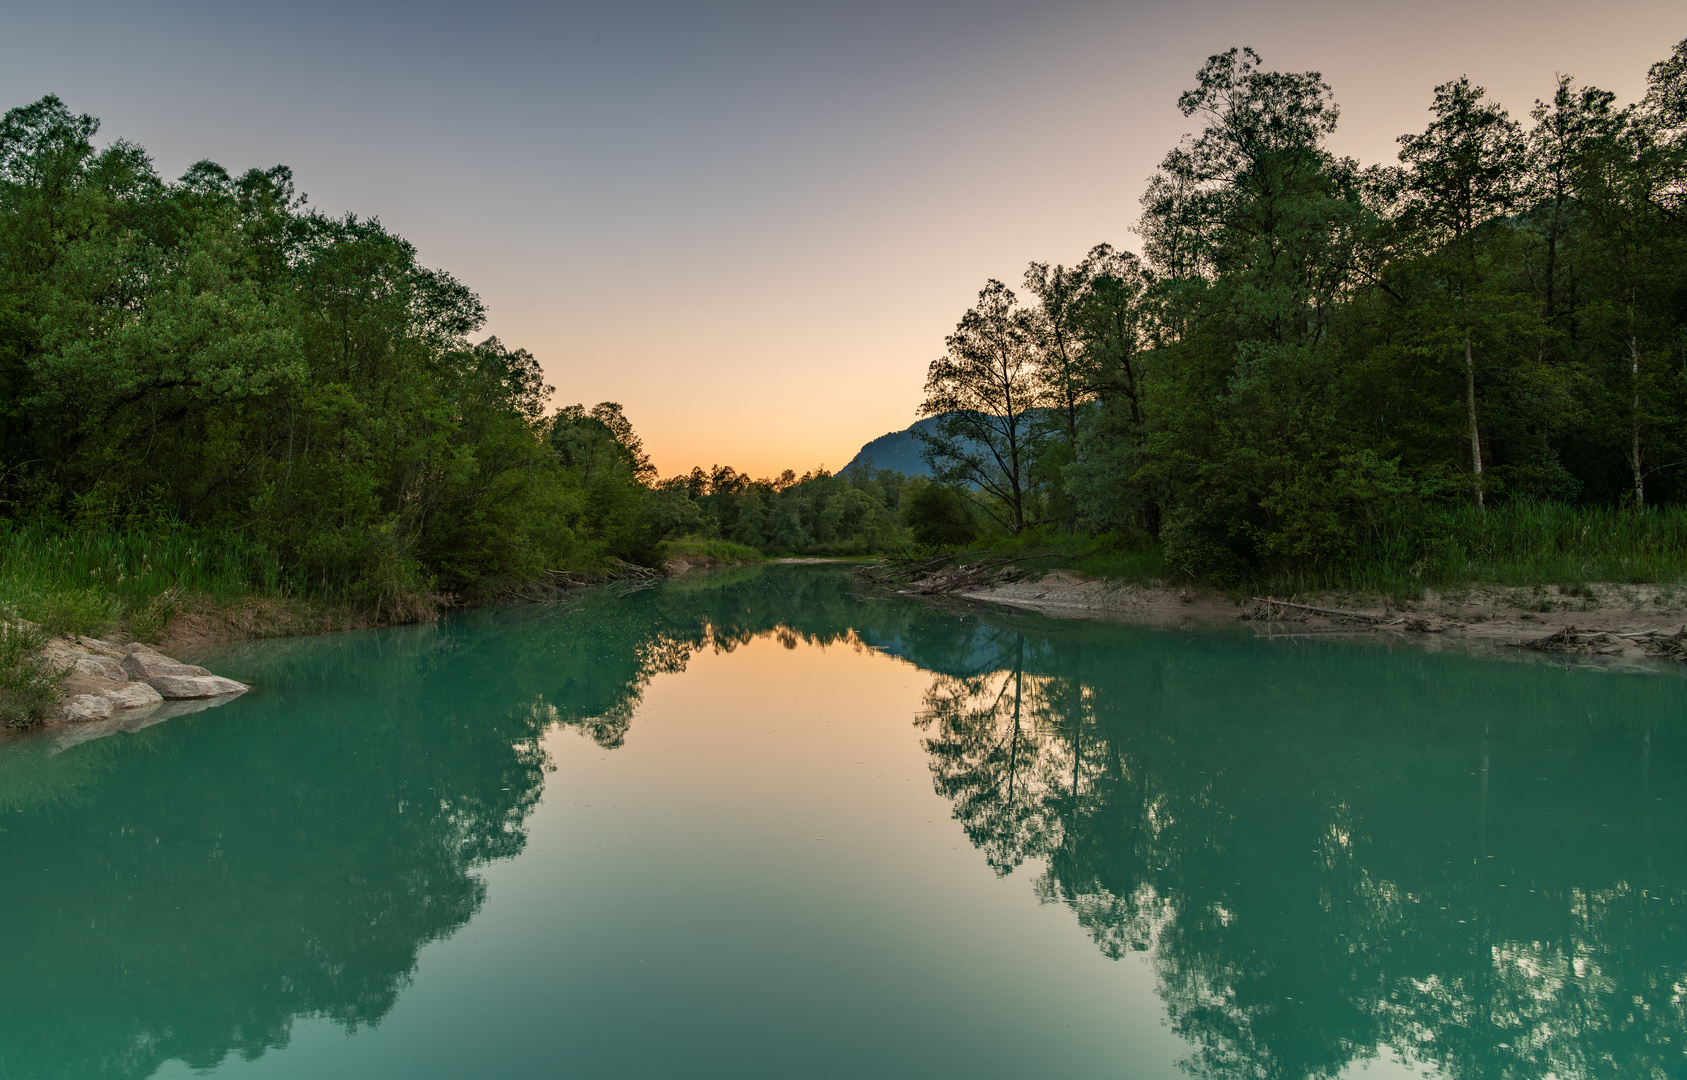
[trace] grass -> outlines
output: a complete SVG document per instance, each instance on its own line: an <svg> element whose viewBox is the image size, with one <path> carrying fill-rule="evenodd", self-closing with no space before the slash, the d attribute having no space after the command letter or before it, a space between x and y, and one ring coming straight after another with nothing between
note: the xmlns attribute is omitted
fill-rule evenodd
<svg viewBox="0 0 1687 1080"><path fill-rule="evenodd" d="M1472 507L1451 508L1414 528L1369 536L1340 562L1264 569L1229 589L1237 594L1386 594L1402 601L1420 599L1427 590L1458 590L1481 584L1514 587L1557 587L1560 596L1594 598L1590 583L1659 584L1670 597L1687 586L1687 507L1657 507L1638 513L1625 509L1519 502L1479 511ZM1039 571L1064 569L1086 578L1138 584L1210 585L1167 561L1159 544L1145 534L1093 535L1028 532L1016 537L985 538L967 550L976 555L1012 553L1053 555L1034 564Z"/></svg>
<svg viewBox="0 0 1687 1080"><path fill-rule="evenodd" d="M41 625L50 634L72 633L97 636L120 628L136 640L156 640L186 603L231 604L244 598L285 596L292 592L276 552L236 535L210 535L175 531L159 534L121 530L67 531L59 528L0 525L0 616L26 619Z"/></svg>
<svg viewBox="0 0 1687 1080"><path fill-rule="evenodd" d="M767 558L762 552L750 546L719 539L693 538L682 538L667 542L665 549L666 558L671 559L679 558L691 563L706 562L725 564L761 563Z"/></svg>
<svg viewBox="0 0 1687 1080"><path fill-rule="evenodd" d="M14 623L0 623L0 725L10 728L32 727L44 721L49 709L56 700L65 676L51 665L39 652L50 636L45 630Z"/></svg>
<svg viewBox="0 0 1687 1080"><path fill-rule="evenodd" d="M1278 590L1325 591L1421 596L1425 589L1457 589L1480 583L1514 587L1557 586L1566 595L1592 596L1588 583L1675 584L1687 570L1687 508L1670 506L1641 511L1549 503L1518 502L1494 506L1485 512L1469 506L1448 510L1418 529L1373 536L1342 562L1323 567L1282 569L1261 578L1260 585Z"/></svg>
<svg viewBox="0 0 1687 1080"><path fill-rule="evenodd" d="M985 556L1014 554L1042 556L1030 565L1039 573L1054 570L1065 570L1085 579L1100 579L1135 584L1162 583L1172 577L1160 545L1145 533L1088 535L1028 531L1017 536L986 538L968 547L969 555Z"/></svg>

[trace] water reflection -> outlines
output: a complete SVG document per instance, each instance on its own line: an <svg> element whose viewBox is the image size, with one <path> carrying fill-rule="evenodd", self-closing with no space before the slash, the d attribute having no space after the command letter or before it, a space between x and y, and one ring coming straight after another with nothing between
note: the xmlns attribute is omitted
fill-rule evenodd
<svg viewBox="0 0 1687 1080"><path fill-rule="evenodd" d="M1192 642L1137 634L1125 649L1114 629L1023 620L976 631L995 657L975 670L936 675L920 716L935 785L998 874L1039 859L1038 897L1067 906L1104 955L1148 952L1175 1030L1192 1044L1187 1071L1209 1077L1326 1077L1380 1053L1401 1054L1452 1077L1679 1076L1687 1031L1686 834L1687 745L1679 726L1680 679L1546 672L1541 667L1323 643L1300 646L1291 660L1241 641Z"/></svg>
<svg viewBox="0 0 1687 1080"><path fill-rule="evenodd" d="M296 1017L327 1017L353 1031L386 1015L412 976L420 948L463 927L486 900L486 886L474 869L521 852L548 766L539 738L553 725L571 726L607 749L622 745L644 688L659 673L680 671L698 649L729 651L760 634L824 644L849 638L853 602L844 577L793 573L775 582L740 573L621 598L589 597L575 606L476 612L440 625L258 644L219 655L217 667L259 687L241 707L62 749L54 738L0 744L0 885L9 924L0 953L0 986L12 988L0 1017L0 1077L145 1077L173 1058L199 1069L286 1045Z"/></svg>
<svg viewBox="0 0 1687 1080"><path fill-rule="evenodd" d="M520 852L549 767L540 736L562 724L609 750L624 745L646 685L705 650L730 651L755 638L873 648L932 672L915 724L938 792L988 864L1001 876L1025 872L1038 899L1063 906L1105 957L1145 956L1195 1076L1334 1077L1354 1061L1400 1052L1456 1078L1679 1075L1687 1030L1687 743L1680 730L1681 678L1605 675L1327 641L1257 644L1245 634L1185 635L858 598L842 573L779 568L679 582L618 600L471 614L440 626L254 646L219 657L219 667L260 687L236 708L50 754L39 741L0 752L0 876L11 924L0 952L0 984L13 989L0 1016L0 1076L145 1076L173 1057L200 1068L285 1045L296 1017L323 1016L352 1029L384 1017L414 974L418 949L461 928L487 899L477 868Z"/></svg>

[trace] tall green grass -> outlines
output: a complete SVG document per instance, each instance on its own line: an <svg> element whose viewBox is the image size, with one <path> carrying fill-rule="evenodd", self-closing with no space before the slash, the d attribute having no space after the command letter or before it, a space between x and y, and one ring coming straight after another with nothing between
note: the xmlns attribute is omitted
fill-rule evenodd
<svg viewBox="0 0 1687 1080"><path fill-rule="evenodd" d="M1461 589L1478 583L1518 587L1557 585L1572 588L1590 583L1677 583L1687 577L1687 507L1660 507L1642 510L1514 501L1481 511L1472 506L1447 507L1431 516L1360 538L1342 558L1319 564L1283 565L1259 570L1246 581L1227 583L1237 592L1312 593L1339 592L1419 597L1427 590ZM1032 565L1041 570L1068 569L1087 577L1134 583L1203 584L1168 564L1159 545L1145 534L1104 536L1028 532L1017 537L987 539L974 546L974 552L1049 554Z"/></svg>
<svg viewBox="0 0 1687 1080"><path fill-rule="evenodd" d="M662 552L665 557L699 561L706 560L718 563L735 564L746 564L763 562L767 557L758 549L726 540L691 537L685 537L666 542L663 546Z"/></svg>
<svg viewBox="0 0 1687 1080"><path fill-rule="evenodd" d="M42 630L15 623L0 623L0 727L17 728L33 726L43 721L64 680L64 674L56 669L38 652L48 638Z"/></svg>
<svg viewBox="0 0 1687 1080"><path fill-rule="evenodd" d="M1489 583L1508 586L1574 586L1594 582L1625 583L1673 583L1687 574L1687 507L1666 506L1644 510L1514 501L1481 511L1470 505L1446 509L1426 521L1365 538L1345 559L1323 566L1282 568L1262 577L1260 584L1282 589L1323 590L1400 594Z"/></svg>
<svg viewBox="0 0 1687 1080"><path fill-rule="evenodd" d="M237 534L217 534L175 531L156 533L128 530L79 530L0 523L0 615L32 620L54 633L68 632L97 635L121 623L142 638L166 625L180 599L191 594L225 602L248 596L283 596L294 591L276 551Z"/></svg>
<svg viewBox="0 0 1687 1080"><path fill-rule="evenodd" d="M1037 559L1024 564L1035 572L1067 570L1085 578L1134 583L1160 583L1171 577L1161 546L1145 533L1090 535L1029 530L1014 537L990 537L970 546L963 559L980 556L1020 555Z"/></svg>

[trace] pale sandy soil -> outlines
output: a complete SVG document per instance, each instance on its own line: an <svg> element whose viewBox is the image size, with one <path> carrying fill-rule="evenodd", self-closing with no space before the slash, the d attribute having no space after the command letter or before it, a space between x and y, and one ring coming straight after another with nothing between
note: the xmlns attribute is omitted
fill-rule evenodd
<svg viewBox="0 0 1687 1080"><path fill-rule="evenodd" d="M1270 636L1339 632L1415 641L1432 648L1453 646L1484 651L1537 641L1572 626L1579 633L1575 643L1560 651L1608 662L1633 661L1649 666L1675 661L1659 661L1640 639L1619 636L1657 630L1670 635L1687 626L1687 592L1672 586L1589 585L1589 595L1565 595L1557 587L1523 588L1484 586L1457 593L1429 594L1423 601L1401 606L1373 597L1331 596L1283 596L1274 599L1371 615L1382 621L1370 625L1289 609L1262 610L1250 600L1240 604L1219 594L1088 581L1057 571L1044 577L959 593L970 599L1025 608L1060 617L1104 618L1160 627L1234 624L1245 615L1265 615L1240 622Z"/></svg>

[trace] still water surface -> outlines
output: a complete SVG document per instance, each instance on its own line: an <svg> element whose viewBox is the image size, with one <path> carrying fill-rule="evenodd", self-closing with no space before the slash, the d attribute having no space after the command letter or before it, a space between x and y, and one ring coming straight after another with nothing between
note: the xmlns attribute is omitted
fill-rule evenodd
<svg viewBox="0 0 1687 1080"><path fill-rule="evenodd" d="M856 597L837 568L775 567L678 581L618 599L473 612L438 625L243 646L213 658L214 667L260 688L224 708L56 752L42 739L0 751L1 1077L701 1077L1560 1077L1665 1077L1687 1072L1687 680L1316 639L1261 640L1245 629L1174 632Z"/></svg>

